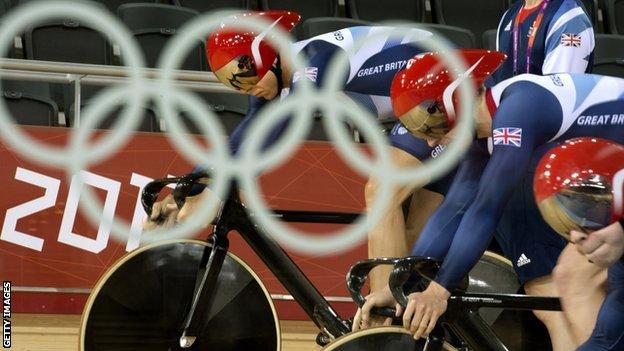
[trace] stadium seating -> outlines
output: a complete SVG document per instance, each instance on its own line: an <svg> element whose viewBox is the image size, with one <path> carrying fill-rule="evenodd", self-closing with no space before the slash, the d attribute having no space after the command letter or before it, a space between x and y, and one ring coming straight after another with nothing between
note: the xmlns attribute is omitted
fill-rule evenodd
<svg viewBox="0 0 624 351"><path fill-rule="evenodd" d="M437 24L432 24L426 23L421 25L426 29L432 31L434 34L442 36L448 40L458 48L475 48L476 46L475 35L468 29L445 25Z"/></svg>
<svg viewBox="0 0 624 351"><path fill-rule="evenodd" d="M1 0L0 3L0 17L7 13L11 8L11 4L9 0Z"/></svg>
<svg viewBox="0 0 624 351"><path fill-rule="evenodd" d="M497 29L492 29L484 32L482 36L482 48L490 50L496 50L497 44Z"/></svg>
<svg viewBox="0 0 624 351"><path fill-rule="evenodd" d="M260 9L264 10L271 9L283 9L292 10L298 12L302 17L304 19L315 17L333 17L338 16L338 0L318 0L312 1L290 0L260 0Z"/></svg>
<svg viewBox="0 0 624 351"><path fill-rule="evenodd" d="M193 10L170 5L158 4L139 3L121 5L118 9L118 16L129 28L143 50L148 67L156 67L162 51L168 40L176 34L178 29L183 26L186 22L198 15L198 12ZM205 70L207 66L205 56L204 43L198 39L198 44L195 49L188 53L185 60L180 68L188 70Z"/></svg>
<svg viewBox="0 0 624 351"><path fill-rule="evenodd" d="M596 34L595 37L596 46L595 47L595 59L599 60L606 59L624 58L624 36L619 35L607 34Z"/></svg>
<svg viewBox="0 0 624 351"><path fill-rule="evenodd" d="M624 0L604 0L605 14L605 24L608 31L613 34L620 34L624 35Z"/></svg>
<svg viewBox="0 0 624 351"><path fill-rule="evenodd" d="M323 120L322 121L323 116L320 112L316 112L313 116L313 121L308 134L305 139L311 141L330 141L329 133L325 130ZM360 142L359 135L355 130L352 125L346 122L343 122L344 131L348 133L352 140L356 142Z"/></svg>
<svg viewBox="0 0 624 351"><path fill-rule="evenodd" d="M320 116L316 116L318 117L315 117L310 130L305 140L324 141L329 141L330 139L326 132L325 131L322 120Z"/></svg>
<svg viewBox="0 0 624 351"><path fill-rule="evenodd" d="M3 80L1 91L6 105L16 123L26 125L49 126L58 126L59 116L57 104L51 98L49 83L18 81L11 81Z"/></svg>
<svg viewBox="0 0 624 351"><path fill-rule="evenodd" d="M231 93L208 93L198 93L212 111L218 115L228 135L230 135L237 125L245 116L248 108L249 100L249 96L245 94ZM196 134L202 134L201 130L194 121L185 112L180 115L189 133Z"/></svg>
<svg viewBox="0 0 624 351"><path fill-rule="evenodd" d="M311 18L304 21L302 27L302 34L305 39L313 37L322 34L336 31L337 30L349 27L371 25L371 23L366 21L347 18L325 17L318 18Z"/></svg>
<svg viewBox="0 0 624 351"><path fill-rule="evenodd" d="M624 78L624 36L608 34L597 34L596 38L595 59L593 69L593 73L598 74L616 76Z"/></svg>
<svg viewBox="0 0 624 351"><path fill-rule="evenodd" d="M107 7L109 11L113 14L117 14L117 9L122 5L130 3L155 3L160 2L157 0L95 0L95 1L100 3Z"/></svg>
<svg viewBox="0 0 624 351"><path fill-rule="evenodd" d="M29 59L81 63L102 64L110 64L112 61L112 51L111 46L105 36L97 31L86 26L79 21L71 19L44 21L26 29L24 37L24 56ZM20 4L26 2L35 0L21 0Z"/></svg>
<svg viewBox="0 0 624 351"><path fill-rule="evenodd" d="M183 0L172 0L170 4L174 5L192 9L201 13L208 12L217 9L231 8L242 9L251 9L251 4L250 0Z"/></svg>
<svg viewBox="0 0 624 351"><path fill-rule="evenodd" d="M382 1L376 0L345 0L345 4L347 15L352 18L370 21L399 20L404 20L416 22L425 22L425 0L412 0L408 1L400 0L386 0Z"/></svg>
<svg viewBox="0 0 624 351"><path fill-rule="evenodd" d="M151 132L160 132L159 120L157 119L156 114L153 109L149 107L145 107L143 116L141 120L140 124L136 130L138 131ZM110 112L98 125L95 129L111 129L116 121L122 113L124 107L120 105L113 108ZM67 122L68 126L73 127L76 125L75 118L75 107L73 104L69 109L68 113L66 113ZM84 112L88 107L90 103L89 101L83 100L81 104L81 120L84 120Z"/></svg>
<svg viewBox="0 0 624 351"><path fill-rule="evenodd" d="M312 1L292 0L260 0L260 10L277 9L286 9L298 12L302 17L302 21L303 21L309 18L318 17L334 17L338 16L338 0L316 0ZM304 38L303 29L302 25L297 25L293 31L293 35L300 40Z"/></svg>
<svg viewBox="0 0 624 351"><path fill-rule="evenodd" d="M212 104L211 103L210 108L214 113L216 113L224 127L227 134L229 136L244 118L246 114L244 110L231 108L224 105ZM182 113L181 118L183 123L190 134L203 134L201 129L186 113Z"/></svg>
<svg viewBox="0 0 624 351"><path fill-rule="evenodd" d="M70 108L74 103L75 93L74 84L72 83L62 85L62 99L60 102L56 96L55 98L61 111L68 112ZM87 101L93 98L96 94L108 87L93 85L89 85L81 84L80 97L82 101ZM58 89L53 88L53 92Z"/></svg>
<svg viewBox="0 0 624 351"><path fill-rule="evenodd" d="M2 17L11 9L11 2L8 0L0 0L0 25L2 21ZM8 52L4 52L0 53L2 57L16 58L16 51L14 45L12 45L8 48Z"/></svg>
<svg viewBox="0 0 624 351"><path fill-rule="evenodd" d="M509 0L475 0L467 1L445 0L432 0L433 4L434 17L437 23L469 29L474 34L477 39L476 45L481 47L481 39L484 31L494 28L497 28L502 16L509 6Z"/></svg>
<svg viewBox="0 0 624 351"><path fill-rule="evenodd" d="M598 23L599 19L598 18L598 1L596 0L578 0L583 6L589 18L595 27Z"/></svg>
<svg viewBox="0 0 624 351"><path fill-rule="evenodd" d="M593 67L593 73L596 74L624 78L624 59L613 59L611 60L596 60Z"/></svg>
<svg viewBox="0 0 624 351"><path fill-rule="evenodd" d="M209 92L197 93L205 102L211 105L221 105L228 106L230 110L246 112L249 104L249 95L245 94L235 93L213 93Z"/></svg>

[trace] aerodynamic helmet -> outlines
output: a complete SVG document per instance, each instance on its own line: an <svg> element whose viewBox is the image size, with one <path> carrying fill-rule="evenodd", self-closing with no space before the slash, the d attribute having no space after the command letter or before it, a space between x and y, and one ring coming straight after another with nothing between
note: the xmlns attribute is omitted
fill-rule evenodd
<svg viewBox="0 0 624 351"><path fill-rule="evenodd" d="M391 85L391 96L394 113L408 130L417 137L425 138L430 137L440 137L448 132L454 126L455 118L455 106L459 106L455 90L464 79L470 78L476 88L480 87L487 78L506 58L505 54L495 51L470 49L472 50L457 50L453 52L463 59L468 70L464 72L456 72L459 78L455 80L451 71L440 58L447 53L441 52L419 54L409 61L405 69L396 74Z"/></svg>
<svg viewBox="0 0 624 351"><path fill-rule="evenodd" d="M278 26L287 31L291 31L299 21L301 17L297 12L276 10L261 12L248 12L226 17L217 30L209 35L206 47L209 64L216 77L225 85L238 90L246 86L255 85L268 71L273 64L277 56L275 49L270 45L266 39L271 33L271 29ZM265 30L260 32L242 29L239 24L249 18L256 18L266 21L268 25Z"/></svg>
<svg viewBox="0 0 624 351"><path fill-rule="evenodd" d="M570 241L569 231L574 230L586 232L600 229L621 218L623 214L622 203L624 176L624 146L600 138L575 138L567 141L551 150L543 156L536 170L534 181L534 194L539 209L546 222L556 231Z"/></svg>

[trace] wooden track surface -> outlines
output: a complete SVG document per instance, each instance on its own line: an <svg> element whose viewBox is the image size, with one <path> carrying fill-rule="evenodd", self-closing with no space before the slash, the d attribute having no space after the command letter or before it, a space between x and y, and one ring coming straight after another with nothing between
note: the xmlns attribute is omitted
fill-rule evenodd
<svg viewBox="0 0 624 351"><path fill-rule="evenodd" d="M80 315L52 315L30 314L14 314L11 319L12 323L12 346L10 350L19 351L78 351L78 335L80 320ZM314 341L318 330L312 322L304 321L281 321L282 333L282 351L304 351L319 350Z"/></svg>

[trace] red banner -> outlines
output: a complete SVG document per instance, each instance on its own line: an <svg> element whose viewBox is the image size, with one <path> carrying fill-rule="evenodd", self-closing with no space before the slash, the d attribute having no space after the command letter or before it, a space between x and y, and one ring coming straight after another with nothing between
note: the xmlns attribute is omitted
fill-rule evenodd
<svg viewBox="0 0 624 351"><path fill-rule="evenodd" d="M188 173L193 166L172 147L164 134L136 133L118 153L104 162L82 172L88 184L99 196L104 206L102 216L116 216L133 224L136 232L126 242L120 242L111 235L105 226L92 224L80 211L81 187L61 170L47 168L29 161L5 145L0 144L0 181L3 186L3 194L0 200L2 230L0 236L0 274L3 280L10 280L16 291L14 295L14 312L43 313L81 313L86 294L52 292L51 288L66 292L70 289L90 289L109 266L128 251L136 248L140 240L140 225L144 214L138 201L140 188L152 179ZM364 209L363 187L366 181L342 161L329 143L309 141L278 169L262 177L261 182L265 197L271 208L347 212L360 212ZM348 252L328 252L325 256L312 257L289 250L292 258L325 296L348 296L345 285L345 275L349 267L358 260L366 257L365 243ZM251 265L272 294L289 294L240 237L231 234L231 251ZM69 134L67 129L27 127L29 134L41 141L56 146L64 146ZM278 304L281 318L307 319L293 302ZM297 228L312 232L326 233L339 229L337 225L313 224L296 224ZM338 309L350 314L353 310L353 304L346 304ZM20 288L34 289L39 292L19 292ZM197 238L206 238L208 232L197 233Z"/></svg>

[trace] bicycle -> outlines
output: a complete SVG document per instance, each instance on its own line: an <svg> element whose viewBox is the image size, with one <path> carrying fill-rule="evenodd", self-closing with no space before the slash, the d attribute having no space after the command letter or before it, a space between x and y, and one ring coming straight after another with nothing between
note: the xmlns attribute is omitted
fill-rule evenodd
<svg viewBox="0 0 624 351"><path fill-rule="evenodd" d="M458 288L452 293L448 301L448 309L442 316L420 351L465 350L492 351L508 351L509 348L492 329L491 325L478 313L478 309L491 307L507 309L561 311L561 305L559 299L555 297L542 297L517 294L485 293L467 292L468 283L465 278ZM423 291L429 282L433 280L441 264L433 258L412 256L404 258L386 258L365 260L357 263L351 269L348 275L348 287L354 301L360 306L365 303L365 299L360 292L370 270L378 265L390 265L394 266L389 278L389 285L393 295L398 303L404 308L408 305L407 291ZM395 311L394 307L373 308L373 313L393 318ZM345 351L351 349L345 348L332 348L331 351Z"/></svg>
<svg viewBox="0 0 624 351"><path fill-rule="evenodd" d="M80 349L85 351L104 350L161 350L165 351L200 350L279 350L281 346L279 321L269 293L253 270L243 261L228 251L228 233L237 231L280 281L320 330L316 342L323 347L334 340L340 345L353 343L340 338L348 334L365 343L368 335L373 335L373 340L361 350L376 350L375 343L388 346L397 335L403 342L397 350L419 350L424 347L425 341L415 341L398 327L387 328L384 333L366 331L350 334L350 322L339 316L294 262L273 239L252 221L239 197L236 183L232 182L219 214L213 222L214 230L205 241L186 239L164 241L144 246L121 257L97 282L85 306L80 331ZM143 187L142 204L148 216L160 192L167 185L176 183L173 196L180 209L195 183L209 175L205 173L196 173L181 177L156 180ZM352 223L360 214L346 213L275 210L275 215L288 222L330 223L345 224ZM337 344L331 343L326 350L334 350ZM489 273L481 274L481 280L487 280Z"/></svg>

